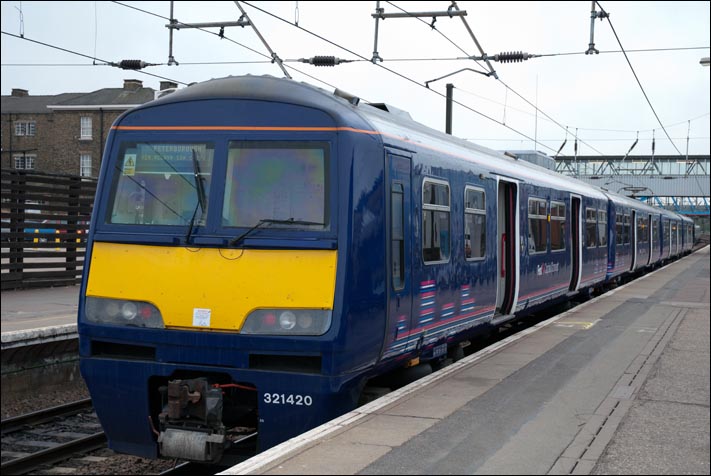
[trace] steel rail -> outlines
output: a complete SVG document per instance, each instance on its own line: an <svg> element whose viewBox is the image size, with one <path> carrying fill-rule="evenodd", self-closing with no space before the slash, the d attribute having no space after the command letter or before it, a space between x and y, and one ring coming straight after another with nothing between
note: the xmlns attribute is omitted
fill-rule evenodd
<svg viewBox="0 0 711 476"><path fill-rule="evenodd" d="M81 412L92 407L91 399L87 398L66 404L57 406L2 420L1 423L1 434L4 435L20 430L27 426L35 425L49 421L59 417L63 417L73 415Z"/></svg>
<svg viewBox="0 0 711 476"><path fill-rule="evenodd" d="M0 465L0 470L3 475L20 475L25 474L43 465L52 464L71 457L74 453L90 451L101 448L106 445L106 437L103 431L98 433L44 450L19 458L11 460Z"/></svg>

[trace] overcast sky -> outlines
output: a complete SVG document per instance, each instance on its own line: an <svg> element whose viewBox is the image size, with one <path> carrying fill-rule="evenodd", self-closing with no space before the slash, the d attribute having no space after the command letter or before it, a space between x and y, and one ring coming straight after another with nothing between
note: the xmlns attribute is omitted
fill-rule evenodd
<svg viewBox="0 0 711 476"><path fill-rule="evenodd" d="M569 133L563 155L572 155L576 127L579 135L579 155L626 154L639 132L639 140L631 155L651 155L653 129L656 140L656 154L686 154L688 136L689 154L710 154L710 68L700 66L700 58L709 56L711 12L709 2L601 2L652 106L677 148L669 142L633 74L608 21L595 20L595 45L601 54L585 56L590 36L590 1L546 2L457 2L486 55L516 50L545 56L514 64L492 63L500 81L468 70L430 84L431 92L423 87L425 82L464 68L484 70L485 64L466 58L481 55L460 18L439 18L430 29L431 19L389 19L380 22L378 53L385 60L376 66L370 60L373 56L376 2L285 1L281 2L240 2L271 48L284 61L326 54L357 61L330 68L287 61L292 78L332 91L334 86L372 102L384 102L408 111L415 120L444 131L446 83L454 84L454 98L461 103L454 108L453 134L494 149L522 150L536 148L553 156ZM227 27L224 38L198 30L179 30L174 33L173 55L179 65L169 65L167 20L124 6L129 5L168 18L171 2L66 2L2 1L2 95L9 95L12 88L28 89L31 96L88 91L121 86L125 78L141 79L146 86L158 89L161 78L93 63L91 59L27 41L34 40L107 61L135 59L162 64L142 70L184 84L228 76L245 74L283 76L277 65L269 62L270 55L252 28ZM174 18L185 23L236 21L241 14L234 2L175 2ZM444 1L400 2L380 2L385 13L445 11L451 3ZM24 35L24 40L5 34Z"/></svg>

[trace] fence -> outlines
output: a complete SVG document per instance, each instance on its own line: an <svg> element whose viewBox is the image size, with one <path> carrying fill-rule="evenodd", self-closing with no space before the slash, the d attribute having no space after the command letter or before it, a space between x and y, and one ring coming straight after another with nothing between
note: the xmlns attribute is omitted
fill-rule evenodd
<svg viewBox="0 0 711 476"><path fill-rule="evenodd" d="M85 244L96 187L96 180L92 178L2 169L1 174L1 188L0 195L2 208L0 215L2 221L1 242L1 290L37 287L72 285L80 282L85 252Z"/></svg>

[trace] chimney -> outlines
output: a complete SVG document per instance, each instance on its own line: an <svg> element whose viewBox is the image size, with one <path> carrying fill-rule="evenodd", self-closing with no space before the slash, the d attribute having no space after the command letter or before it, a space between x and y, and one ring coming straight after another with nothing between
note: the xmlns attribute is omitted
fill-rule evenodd
<svg viewBox="0 0 711 476"><path fill-rule="evenodd" d="M160 90L162 91L168 89L174 89L178 87L177 83L170 81L161 81L160 84Z"/></svg>
<svg viewBox="0 0 711 476"><path fill-rule="evenodd" d="M12 97L25 97L29 96L28 90L16 88L13 88L11 94Z"/></svg>
<svg viewBox="0 0 711 476"><path fill-rule="evenodd" d="M123 89L131 91L135 91L140 89L143 87L142 82L141 80L131 79L125 79Z"/></svg>

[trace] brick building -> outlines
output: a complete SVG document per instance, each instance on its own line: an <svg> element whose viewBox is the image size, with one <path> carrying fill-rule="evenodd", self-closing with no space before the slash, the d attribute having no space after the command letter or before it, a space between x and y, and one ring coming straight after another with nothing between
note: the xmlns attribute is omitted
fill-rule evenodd
<svg viewBox="0 0 711 476"><path fill-rule="evenodd" d="M112 124L117 117L125 111L152 100L156 97L156 90L144 86L140 80L126 79L122 88L105 88L89 93L67 93L51 96L31 96L26 89L12 89L12 95L1 97L1 168L6 169L21 169L42 172L97 177L105 142ZM165 81L160 84L160 91L178 87L175 83Z"/></svg>

